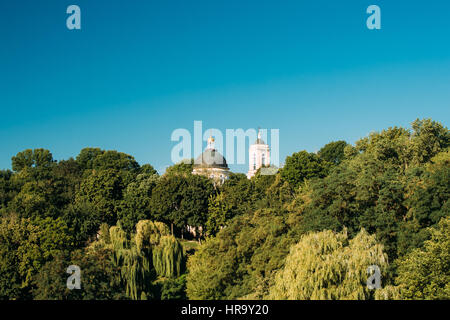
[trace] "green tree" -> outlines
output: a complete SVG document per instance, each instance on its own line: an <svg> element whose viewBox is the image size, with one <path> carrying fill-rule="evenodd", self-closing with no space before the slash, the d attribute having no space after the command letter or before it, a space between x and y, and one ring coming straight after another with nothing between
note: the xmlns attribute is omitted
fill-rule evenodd
<svg viewBox="0 0 450 320"><path fill-rule="evenodd" d="M444 164L442 165L434 165L425 171L417 170L409 182L410 187L408 197L404 202L408 210L404 220L400 227L399 236L398 251L400 255L404 254L415 248L421 247L424 241L429 239L430 235L428 228L436 225L442 217L450 216L450 166Z"/></svg>
<svg viewBox="0 0 450 320"><path fill-rule="evenodd" d="M70 229L73 235L76 247L79 248L84 247L89 240L94 238L97 232L99 227L102 223L103 219L100 212L94 204L86 200L80 201L74 204L70 204L64 209L62 218Z"/></svg>
<svg viewBox="0 0 450 320"><path fill-rule="evenodd" d="M125 187L121 175L114 169L99 170L95 170L88 177L83 180L75 197L75 203L79 205L84 202L90 203L100 215L100 222L104 222L112 225L116 223L117 219L117 213L120 207L123 196L123 192ZM98 230L99 225L97 227Z"/></svg>
<svg viewBox="0 0 450 320"><path fill-rule="evenodd" d="M274 299L305 300L318 300L369 299L374 297L367 285L367 268L372 265L377 265L383 274L387 267L387 257L383 252L382 246L376 242L375 238L363 230L354 238L349 240L346 232L336 233L329 231L324 231L303 236L298 243L292 247L284 266L277 274L274 285L270 289L269 298Z"/></svg>
<svg viewBox="0 0 450 320"><path fill-rule="evenodd" d="M171 233L174 234L173 226L176 225L181 226L185 225L187 218L186 219L181 211L181 203L183 199L183 190L187 188L187 181L185 177L176 175L162 176L155 187L152 192L152 197L150 203L153 213L157 220L167 223L171 225Z"/></svg>
<svg viewBox="0 0 450 320"><path fill-rule="evenodd" d="M300 151L286 158L285 165L281 171L282 178L289 182L296 189L305 179L318 178L323 178L329 173L330 163L321 159L320 157L313 153L309 153L305 151Z"/></svg>
<svg viewBox="0 0 450 320"><path fill-rule="evenodd" d="M187 175L191 174L193 170L194 160L195 159L185 159L178 163L167 168L165 172L165 175L173 175L182 174Z"/></svg>
<svg viewBox="0 0 450 320"><path fill-rule="evenodd" d="M227 221L231 219L233 216L232 204L229 203L225 197L225 193L220 193L215 196L211 196L209 200L208 211L208 218L206 224L206 228L207 234L213 236L222 228L226 226Z"/></svg>
<svg viewBox="0 0 450 320"><path fill-rule="evenodd" d="M255 208L255 202L262 197L263 191L263 187L260 188L260 192L255 191L255 185L258 185L259 179L255 177L255 182L253 182L247 178L245 174L237 173L232 173L222 186L220 188L220 192L224 193L224 197L229 205L231 205L232 215L233 216L239 215L250 212Z"/></svg>
<svg viewBox="0 0 450 320"><path fill-rule="evenodd" d="M261 298L263 293L267 291L267 284L275 270L281 267L290 247L294 242L294 238L290 237L286 213L273 210L266 208L253 213L240 215L233 218L227 226L218 233L216 237L208 237L199 247L195 254L188 258L187 291L189 299L236 299L240 298L255 299Z"/></svg>
<svg viewBox="0 0 450 320"><path fill-rule="evenodd" d="M157 275L158 276L164 278L177 278L184 272L185 266L185 261L183 249L180 243L175 237L171 236L168 227L164 224L160 222L153 222L149 220L141 220L136 226L135 244L138 251L148 256Z"/></svg>
<svg viewBox="0 0 450 320"><path fill-rule="evenodd" d="M417 248L405 256L399 261L398 276L396 281L400 289L401 297L405 299L424 299L428 300L432 299L447 300L450 298L450 217L443 217L436 228L430 228L431 240L425 241L423 248Z"/></svg>
<svg viewBox="0 0 450 320"><path fill-rule="evenodd" d="M181 237L183 237L183 232L187 225L194 227L204 227L207 219L208 205L209 196L214 193L214 187L212 182L205 177L196 175L181 175L165 175L160 178L156 186L153 190L150 206L154 212L154 216L159 220L170 224L172 234L174 234L174 225L181 231Z"/></svg>
<svg viewBox="0 0 450 320"><path fill-rule="evenodd" d="M10 210L17 213L22 217L28 218L45 217L57 217L66 205L70 203L71 199L71 195L67 191L67 181L65 178L52 176L46 179L38 179L25 182L22 186L19 193L12 199L8 206Z"/></svg>
<svg viewBox="0 0 450 320"><path fill-rule="evenodd" d="M331 142L327 144L319 150L318 154L320 158L328 162L338 165L345 159L345 155L344 150L347 145L348 145L346 142L341 140L342 141Z"/></svg>
<svg viewBox="0 0 450 320"><path fill-rule="evenodd" d="M51 260L63 250L72 249L73 242L66 226L63 221L59 219L53 220L50 218L36 220L34 225L29 219L20 218L15 215L9 215L0 219L0 299L28 299L31 297L32 279L46 262Z"/></svg>
<svg viewBox="0 0 450 320"><path fill-rule="evenodd" d="M102 170L109 169L113 169L117 171L128 171L137 173L139 171L140 167L136 160L131 156L127 154L120 152L108 150L96 156L93 162L93 169Z"/></svg>
<svg viewBox="0 0 450 320"><path fill-rule="evenodd" d="M412 144L411 146L414 157L413 161L416 163L424 163L428 161L440 152L450 147L450 131L440 123L433 121L430 119L421 119L423 120L416 119L412 124Z"/></svg>
<svg viewBox="0 0 450 320"><path fill-rule="evenodd" d="M145 164L141 166L139 172L142 174L144 174L149 176L158 175L158 174L157 170L151 165L149 164Z"/></svg>
<svg viewBox="0 0 450 320"><path fill-rule="evenodd" d="M80 151L80 152L78 156L76 157L76 161L82 170L90 170L94 169L94 161L96 158L104 153L104 151L99 148L85 148Z"/></svg>
<svg viewBox="0 0 450 320"><path fill-rule="evenodd" d="M33 291L34 299L41 300L109 300L126 299L125 293L120 281L120 269L114 265L110 258L111 254L110 250L106 249L89 250L84 249L82 250L77 250L71 253L61 253L55 257L55 259L46 263L40 271L34 278L34 283L35 287ZM70 265L75 265L80 267L81 273L81 289L68 290L67 286L67 279L70 275L65 272Z"/></svg>
<svg viewBox="0 0 450 320"><path fill-rule="evenodd" d="M39 228L31 224L29 220L21 219L14 215L0 218L0 299L21 299L30 298L31 278L39 269L43 261L43 254L39 244Z"/></svg>
<svg viewBox="0 0 450 320"><path fill-rule="evenodd" d="M15 196L17 192L17 189L14 184L13 179L12 181L13 173L9 170L0 170L0 212L7 207L9 203Z"/></svg>
<svg viewBox="0 0 450 320"><path fill-rule="evenodd" d="M138 175L134 181L128 184L124 192L123 201L123 208L118 213L119 218L125 231L131 233L138 221L151 218L152 214L150 201L152 196L152 192L158 181L159 177L155 174L142 173Z"/></svg>
<svg viewBox="0 0 450 320"><path fill-rule="evenodd" d="M161 300L185 300L187 299L186 292L186 276L185 274L175 279L169 279L165 280L162 284L161 293Z"/></svg>
<svg viewBox="0 0 450 320"><path fill-rule="evenodd" d="M183 190L182 195L181 210L185 219L182 226L182 232L185 225L187 225L205 230L208 217L208 203L210 196L215 195L215 190L213 182L209 179L203 176L197 175L189 175L187 178L187 188ZM181 235L183 238L183 233Z"/></svg>
<svg viewBox="0 0 450 320"><path fill-rule="evenodd" d="M169 230L167 226L160 222L153 222L149 220L140 220L136 226L136 234L134 239L128 240L126 234L119 225L110 228L108 243L103 237L98 245L112 249L114 265L120 268L121 272L121 280L125 288L127 297L136 300L143 300L156 297L157 291L156 286L154 282L158 276L165 278L178 278L184 271L185 260L181 244L174 237L169 234Z"/></svg>
<svg viewBox="0 0 450 320"><path fill-rule="evenodd" d="M26 168L38 168L36 169L46 168L50 167L54 162L53 157L49 150L41 149L36 149L32 150L28 149L18 153L17 155L12 157L12 169L17 172L22 170Z"/></svg>

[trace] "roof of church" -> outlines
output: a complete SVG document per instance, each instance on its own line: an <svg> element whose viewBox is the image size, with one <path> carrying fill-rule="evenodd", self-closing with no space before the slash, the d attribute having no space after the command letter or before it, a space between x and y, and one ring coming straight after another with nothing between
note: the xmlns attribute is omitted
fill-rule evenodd
<svg viewBox="0 0 450 320"><path fill-rule="evenodd" d="M265 144L264 140L262 140L262 139L258 137L254 144Z"/></svg>
<svg viewBox="0 0 450 320"><path fill-rule="evenodd" d="M265 144L264 140L262 140L261 135L261 131L258 127L258 132L257 139L254 144L262 144L266 145Z"/></svg>
<svg viewBox="0 0 450 320"><path fill-rule="evenodd" d="M228 166L225 158L215 149L207 149L195 160L194 164L194 168L219 168L228 169Z"/></svg>

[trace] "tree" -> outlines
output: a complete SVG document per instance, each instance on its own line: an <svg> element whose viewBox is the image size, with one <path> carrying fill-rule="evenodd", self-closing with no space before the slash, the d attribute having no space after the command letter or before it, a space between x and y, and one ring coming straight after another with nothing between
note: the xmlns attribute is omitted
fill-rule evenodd
<svg viewBox="0 0 450 320"><path fill-rule="evenodd" d="M67 226L60 219L54 220L48 218L41 220L37 220L34 225L29 219L20 218L16 215L9 215L0 219L0 299L21 299L30 298L31 293L33 276L37 273L46 262L52 260L59 252L72 248L72 240L68 232Z"/></svg>
<svg viewBox="0 0 450 320"><path fill-rule="evenodd" d="M68 192L68 186L67 179L63 177L56 177L51 174L45 178L39 179L31 179L22 185L20 191L11 201L8 206L11 211L15 212L21 216L26 218L47 217L51 217L56 218L66 205L70 203L72 195Z"/></svg>
<svg viewBox="0 0 450 320"><path fill-rule="evenodd" d="M356 153L331 171L325 178L309 182L309 202L301 207L300 227L301 232L328 230L341 231L345 226L352 237L361 227L377 235L377 239L384 245L385 251L392 261L412 248L420 246L427 237L425 228L436 222L445 214L449 183L444 166L433 164L433 174L425 172L430 163L422 164L414 160L413 146L416 137L411 135L407 129L393 127L378 133L371 133L369 137L357 141L355 147Z"/></svg>
<svg viewBox="0 0 450 320"><path fill-rule="evenodd" d="M165 172L165 175L173 175L182 174L187 175L191 174L193 170L194 160L195 159L185 159L178 163L167 168Z"/></svg>
<svg viewBox="0 0 450 320"><path fill-rule="evenodd" d="M300 151L286 158L285 165L281 171L282 178L289 182L293 187L293 188L297 188L305 179L318 178L323 178L329 173L330 163L322 159L314 153L309 153L305 151Z"/></svg>
<svg viewBox="0 0 450 320"><path fill-rule="evenodd" d="M182 226L187 225L198 228L205 229L207 218L208 220L208 201L210 197L215 194L215 190L213 182L209 179L203 176L197 175L189 175L187 178L187 188L183 190L182 195L181 210L185 219Z"/></svg>
<svg viewBox="0 0 450 320"><path fill-rule="evenodd" d="M136 226L136 236L128 241L126 234L122 229L120 225L111 227L107 239L103 235L98 243L94 243L93 247L104 247L112 250L114 265L120 269L120 276L121 282L125 288L126 296L134 300L145 300L151 298L156 298L157 292L157 287L154 283L157 277L174 279L180 276L184 271L185 258L181 244L174 237L169 234L169 230L167 226L160 222L153 222L149 220L140 220Z"/></svg>
<svg viewBox="0 0 450 320"><path fill-rule="evenodd" d="M171 224L171 232L173 235L173 226L174 224L182 226L185 225L187 219L183 217L181 210L181 202L183 199L182 191L187 188L187 180L182 176L162 176L155 187L152 192L152 197L150 203L153 213L157 220Z"/></svg>
<svg viewBox="0 0 450 320"><path fill-rule="evenodd" d="M427 162L437 154L442 151L450 147L450 131L441 124L430 119L424 119L422 120L416 119L412 124L412 150L414 157L413 161L416 163L423 163Z"/></svg>
<svg viewBox="0 0 450 320"><path fill-rule="evenodd" d="M72 232L75 244L75 247L80 248L85 246L88 240L94 238L100 225L102 224L103 218L95 205L88 201L83 200L74 204L70 204L64 209L62 218L68 226Z"/></svg>
<svg viewBox="0 0 450 320"><path fill-rule="evenodd" d="M39 246L42 251L43 259L47 260L52 258L56 256L59 252L73 249L75 245L74 239L70 230L64 220L60 218L53 219L49 217L42 219L43 218L38 218L33 221L33 225L37 226L39 229Z"/></svg>
<svg viewBox="0 0 450 320"><path fill-rule="evenodd" d="M109 300L126 299L125 294L120 282L120 269L116 267L110 259L111 253L109 249L103 249L91 250L83 249L68 253L61 253L55 257L55 259L46 263L40 271L34 278L35 289L33 291L34 298L38 300ZM81 273L81 290L69 290L67 287L67 280L69 275L66 271L69 265L75 265L80 267Z"/></svg>
<svg viewBox="0 0 450 320"><path fill-rule="evenodd" d="M108 150L96 156L93 162L93 169L101 170L108 169L113 169L117 171L128 171L136 173L138 172L140 168L139 164L135 161L134 157L124 153L110 150Z"/></svg>
<svg viewBox="0 0 450 320"><path fill-rule="evenodd" d="M79 205L82 203L86 202L92 205L99 214L100 222L104 222L112 225L116 223L117 219L117 213L120 207L121 201L123 197L123 191L125 187L121 175L114 169L99 170L95 170L87 178L83 180L75 197L75 202ZM98 230L99 225L97 227Z"/></svg>
<svg viewBox="0 0 450 320"><path fill-rule="evenodd" d="M398 251L401 256L405 254L413 249L421 247L424 241L429 239L430 235L428 227L435 227L442 217L450 216L450 166L444 162L441 164L435 163L426 170L415 170L411 175L409 182L409 192L408 197L404 202L408 210L404 220L400 227L399 236ZM447 153L446 158L450 159ZM442 162L446 159L442 157Z"/></svg>
<svg viewBox="0 0 450 320"><path fill-rule="evenodd" d="M236 299L240 298L253 299L260 299L268 287L263 284L269 282L274 271L281 267L290 247L294 242L294 238L290 237L288 225L286 223L287 213L266 208L252 213L240 215L233 218L226 227L219 231L215 237L208 237L198 248L194 255L190 256L188 260L187 291L189 299Z"/></svg>
<svg viewBox="0 0 450 320"><path fill-rule="evenodd" d="M153 190L150 205L154 212L154 216L159 220L171 224L171 231L174 235L173 227L175 226L181 230L181 235L183 238L183 231L187 225L194 227L204 227L207 219L208 203L209 196L214 193L214 187L212 182L207 178L202 176L188 174L190 175L165 175L160 178L156 186Z"/></svg>
<svg viewBox="0 0 450 320"><path fill-rule="evenodd" d="M377 265L383 274L387 267L387 257L383 252L382 246L376 242L375 238L363 230L354 238L349 240L346 232L336 233L329 231L308 234L302 237L297 245L292 246L283 268L277 274L274 285L270 289L269 298L274 299L302 300L367 299L373 298L373 293L367 286L368 275L367 270L370 265Z"/></svg>
<svg viewBox="0 0 450 320"><path fill-rule="evenodd" d="M158 276L168 278L175 278L180 276L184 271L184 258L182 245L180 243L176 238L170 235L166 235L161 237L159 243L152 248L152 256L153 266Z"/></svg>
<svg viewBox="0 0 450 320"><path fill-rule="evenodd" d="M220 188L220 192L224 193L224 197L229 205L231 204L232 216L235 216L250 212L255 208L255 202L262 197L262 192L258 193L255 189L255 185L258 185L259 180L257 178L254 183L247 178L245 174L237 173L232 173L229 177Z"/></svg>
<svg viewBox="0 0 450 320"><path fill-rule="evenodd" d="M145 164L141 166L139 172L146 175L151 176L155 175L158 176L158 172L157 171L152 165L149 164Z"/></svg>
<svg viewBox="0 0 450 320"><path fill-rule="evenodd" d="M222 228L226 226L227 221L233 217L232 205L226 201L224 193L220 193L215 196L211 196L209 199L208 212L208 218L206 224L206 230L207 234L213 236Z"/></svg>
<svg viewBox="0 0 450 320"><path fill-rule="evenodd" d="M169 279L165 280L162 284L161 293L161 300L185 300L187 299L186 292L186 276L185 274L175 279Z"/></svg>
<svg viewBox="0 0 450 320"><path fill-rule="evenodd" d="M32 150L28 149L18 153L17 155L12 157L12 169L17 172L22 170L26 168L38 168L36 169L46 168L50 167L54 161L52 155L49 150L41 149L36 149Z"/></svg>
<svg viewBox="0 0 450 320"><path fill-rule="evenodd" d="M450 217L448 216L441 219L436 228L430 228L431 238L430 240L425 241L423 248L417 248L402 258L399 262L397 283L400 289L401 297L405 299L431 299L448 300L450 296Z"/></svg>
<svg viewBox="0 0 450 320"><path fill-rule="evenodd" d="M226 296L225 290L229 284L227 285L226 281L234 276L233 264L225 263L217 258L226 254L227 248L221 245L221 241L216 238L208 238L202 246L198 249L194 255L189 258L188 262L187 289L187 294L190 300L209 299L215 300L220 299L224 299Z"/></svg>
<svg viewBox="0 0 450 320"><path fill-rule="evenodd" d="M338 165L345 159L345 155L344 150L345 148L348 144L344 141L340 140L342 141L331 142L327 144L319 150L318 154L320 158L328 162Z"/></svg>
<svg viewBox="0 0 450 320"><path fill-rule="evenodd" d="M182 246L176 238L170 235L167 225L160 222L153 222L149 220L140 220L136 226L136 235L135 239L137 248L139 252L147 251L152 253L152 262L156 272L160 277L172 278L179 277L184 270L184 259Z"/></svg>
<svg viewBox="0 0 450 320"><path fill-rule="evenodd" d="M31 287L31 281L32 275L38 271L43 261L43 254L38 242L39 234L39 228L31 224L29 220L19 218L15 215L0 218L0 299L22 299L29 298L29 291Z"/></svg>
<svg viewBox="0 0 450 320"><path fill-rule="evenodd" d="M14 198L17 192L13 182L12 180L13 174L10 170L0 170L0 210L6 208L11 200Z"/></svg>
<svg viewBox="0 0 450 320"><path fill-rule="evenodd" d="M94 169L94 161L96 158L104 153L104 151L99 148L85 148L80 151L80 152L78 156L76 157L76 161L82 169L83 170L90 170Z"/></svg>
<svg viewBox="0 0 450 320"><path fill-rule="evenodd" d="M124 192L123 203L123 208L118 213L118 217L120 220L125 231L131 233L138 222L140 220L148 219L152 217L150 202L153 190L158 182L159 177L155 174L142 173L137 176L136 179L127 186Z"/></svg>

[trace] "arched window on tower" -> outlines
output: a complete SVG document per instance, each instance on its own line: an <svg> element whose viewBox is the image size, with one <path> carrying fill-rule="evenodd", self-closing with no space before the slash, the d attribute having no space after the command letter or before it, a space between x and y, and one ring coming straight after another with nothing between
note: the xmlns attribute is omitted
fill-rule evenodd
<svg viewBox="0 0 450 320"><path fill-rule="evenodd" d="M262 153L262 166L265 166L266 164L266 157L265 153Z"/></svg>
<svg viewBox="0 0 450 320"><path fill-rule="evenodd" d="M253 156L253 170L256 170L256 153L254 153Z"/></svg>

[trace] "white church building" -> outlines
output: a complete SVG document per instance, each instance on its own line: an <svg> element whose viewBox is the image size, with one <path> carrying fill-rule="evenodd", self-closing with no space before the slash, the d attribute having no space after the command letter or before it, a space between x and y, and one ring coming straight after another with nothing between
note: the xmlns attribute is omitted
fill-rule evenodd
<svg viewBox="0 0 450 320"><path fill-rule="evenodd" d="M212 179L222 185L226 179L227 180L231 172L230 171L226 160L220 152L215 147L214 139L211 135L208 140L208 144L204 152L194 161L193 174L202 175ZM258 130L257 140L249 148L249 170L246 178L251 179L261 167L270 166L270 150L269 145L264 142L261 137L261 131Z"/></svg>
<svg viewBox="0 0 450 320"><path fill-rule="evenodd" d="M270 165L270 152L269 145L264 142L261 137L261 132L259 129L257 139L254 144L250 145L249 152L249 170L247 174L247 179L251 179L261 167L268 166Z"/></svg>

